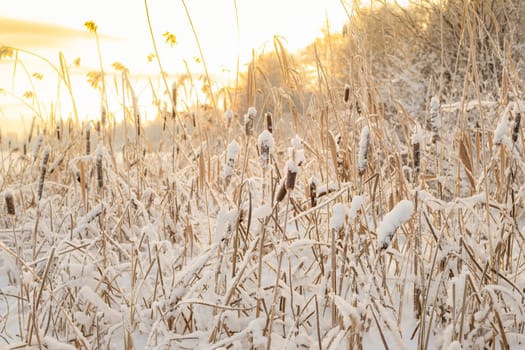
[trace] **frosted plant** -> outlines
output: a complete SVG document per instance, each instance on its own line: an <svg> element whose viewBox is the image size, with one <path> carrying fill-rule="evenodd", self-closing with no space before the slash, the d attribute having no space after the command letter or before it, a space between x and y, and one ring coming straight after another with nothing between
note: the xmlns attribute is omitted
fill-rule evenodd
<svg viewBox="0 0 525 350"><path fill-rule="evenodd" d="M413 168L416 173L420 171L421 155L421 144L422 146L424 140L422 128L417 124L415 125L414 131L411 138L411 141L413 149Z"/></svg>
<svg viewBox="0 0 525 350"><path fill-rule="evenodd" d="M358 160L358 169L359 175L363 175L366 170L367 166L368 149L369 143L369 130L368 126L366 126L362 128L359 145Z"/></svg>
<svg viewBox="0 0 525 350"><path fill-rule="evenodd" d="M224 114L225 122L227 127L229 128L231 125L234 114L232 110L231 109L227 109Z"/></svg>
<svg viewBox="0 0 525 350"><path fill-rule="evenodd" d="M268 130L264 130L259 136L258 140L259 144L260 152L260 156L261 164L263 168L267 168L268 167L271 156L274 146L274 140L272 135Z"/></svg>
<svg viewBox="0 0 525 350"><path fill-rule="evenodd" d="M383 219L378 226L377 233L379 245L379 249L384 249L388 248L391 243L394 234L397 229L403 224L410 219L414 211L414 206L412 202L408 200L402 200L388 213L383 217Z"/></svg>
<svg viewBox="0 0 525 350"><path fill-rule="evenodd" d="M441 123L439 110L440 106L439 100L437 96L433 96L431 99L430 106L430 118L432 133L432 142L436 142L439 138L439 131Z"/></svg>
<svg viewBox="0 0 525 350"><path fill-rule="evenodd" d="M525 111L525 105L524 101L516 101L514 105L514 120L512 132L512 141L515 142L517 141L519 134L520 126L522 115Z"/></svg>
<svg viewBox="0 0 525 350"><path fill-rule="evenodd" d="M238 143L234 140L228 145L227 150L227 159L223 172L222 176L223 174L224 185L226 186L230 183L231 177L233 173L233 169L235 160L240 150L240 147Z"/></svg>
<svg viewBox="0 0 525 350"><path fill-rule="evenodd" d="M512 104L509 103L505 109L495 130L494 131L494 144L497 145L501 145L504 141L509 129L510 113L511 107L512 109Z"/></svg>
<svg viewBox="0 0 525 350"><path fill-rule="evenodd" d="M245 114L244 119L245 132L247 136L249 136L253 134L253 129L255 117L256 117L257 113L256 109L254 107L250 107L248 110L247 114Z"/></svg>

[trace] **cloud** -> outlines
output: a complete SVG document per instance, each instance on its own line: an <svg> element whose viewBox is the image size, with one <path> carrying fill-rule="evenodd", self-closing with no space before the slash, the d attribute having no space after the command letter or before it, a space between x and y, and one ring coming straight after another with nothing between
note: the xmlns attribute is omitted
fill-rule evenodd
<svg viewBox="0 0 525 350"><path fill-rule="evenodd" d="M0 45L5 45L28 49L43 48L55 48L63 46L74 41L93 39L93 35L86 30L76 29L54 24L30 21L11 18L4 18L0 17ZM100 39L116 39L105 35L100 35Z"/></svg>

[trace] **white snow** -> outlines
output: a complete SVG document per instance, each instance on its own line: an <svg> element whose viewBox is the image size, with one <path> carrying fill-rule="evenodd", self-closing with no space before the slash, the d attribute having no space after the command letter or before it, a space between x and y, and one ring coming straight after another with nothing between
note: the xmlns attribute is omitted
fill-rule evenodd
<svg viewBox="0 0 525 350"><path fill-rule="evenodd" d="M226 123L228 126L230 125L234 115L233 111L231 109L227 109L224 114L224 116Z"/></svg>
<svg viewBox="0 0 525 350"><path fill-rule="evenodd" d="M380 249L386 249L390 244L395 231L411 217L414 211L414 206L412 202L408 200L402 200L388 213L384 216L382 221L378 226L377 232L379 244Z"/></svg>
<svg viewBox="0 0 525 350"><path fill-rule="evenodd" d="M299 168L295 163L294 161L290 159L290 160L287 161L284 170L284 172L287 173L288 171L294 173L298 173L299 169Z"/></svg>
<svg viewBox="0 0 525 350"><path fill-rule="evenodd" d="M81 288L80 293L82 295L92 304L97 307L98 311L102 313L104 318L107 322L111 324L115 324L122 320L121 313L109 307L98 294L89 287L85 286Z"/></svg>
<svg viewBox="0 0 525 350"><path fill-rule="evenodd" d="M363 202L363 197L359 195L358 196L354 196L350 205L348 216L350 222L354 220L357 216L357 214Z"/></svg>
<svg viewBox="0 0 525 350"><path fill-rule="evenodd" d="M267 130L265 130L259 135L258 140L260 146L264 145L268 147L270 151L273 149L274 145L274 139L272 133L271 133Z"/></svg>
<svg viewBox="0 0 525 350"><path fill-rule="evenodd" d="M423 145L424 137L423 130L419 124L416 124L413 130L411 141L412 144L418 144Z"/></svg>
<svg viewBox="0 0 525 350"><path fill-rule="evenodd" d="M258 207L254 209L252 214L255 219L262 219L268 217L272 212L272 208L270 207L271 206L267 204Z"/></svg>
<svg viewBox="0 0 525 350"><path fill-rule="evenodd" d="M240 147L238 143L234 140L228 145L227 150L227 157L228 159L232 159L234 160L237 156L240 150Z"/></svg>
<svg viewBox="0 0 525 350"><path fill-rule="evenodd" d="M345 220L347 215L347 208L344 204L340 203L338 203L333 206L332 211L332 216L330 224L331 229L337 231L341 229L344 225Z"/></svg>
<svg viewBox="0 0 525 350"><path fill-rule="evenodd" d="M509 121L510 115L510 109L512 108L512 104L509 103L505 109L495 130L494 131L494 145L498 145L502 144L508 133L509 129L510 119Z"/></svg>
<svg viewBox="0 0 525 350"><path fill-rule="evenodd" d="M369 130L368 126L364 126L361 132L359 145L358 160L358 169L360 173L364 172L366 170L367 164L367 158L369 139Z"/></svg>
<svg viewBox="0 0 525 350"><path fill-rule="evenodd" d="M525 101L523 100L518 100L514 102L513 111L515 113L525 113Z"/></svg>
<svg viewBox="0 0 525 350"><path fill-rule="evenodd" d="M45 336L43 340L43 342L46 346L47 350L74 350L77 348L69 344L61 342L49 336Z"/></svg>
<svg viewBox="0 0 525 350"><path fill-rule="evenodd" d="M257 112L256 108L252 106L253 107L249 107L248 110L247 115L253 118L255 118L257 114Z"/></svg>

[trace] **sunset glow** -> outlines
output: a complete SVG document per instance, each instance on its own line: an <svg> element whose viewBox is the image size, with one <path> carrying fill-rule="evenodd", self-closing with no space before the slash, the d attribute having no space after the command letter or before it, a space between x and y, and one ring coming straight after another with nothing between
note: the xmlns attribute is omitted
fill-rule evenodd
<svg viewBox="0 0 525 350"><path fill-rule="evenodd" d="M148 81L141 78L158 76L159 68L151 58L154 52L143 1L106 1L98 0L87 2L22 0L14 2L0 2L0 44L23 49L42 56L59 67L59 52L63 53L69 68L80 119L86 120L97 114L100 107L100 94L87 83L86 73L100 70L97 47L95 36L84 27L85 21L93 21L98 27L103 65L105 72L113 72L112 63L120 62L130 69L140 100L147 105L151 103L150 87ZM328 22L333 30L340 31L348 15L339 0L321 1L310 0L306 1L209 1L187 1L188 10L203 51L204 59L216 84L235 79L238 57L241 70L245 69L253 50L258 53L273 50L272 41L275 35L283 37L289 50L293 51L305 46L321 34L321 30ZM166 73L173 76L184 74L188 68L192 74L202 74L203 66L194 35L182 2L174 1L149 1L148 4L152 28ZM20 127L20 122L27 124L35 111L21 107L21 103L10 95L21 96L34 88L42 105L32 103L35 109L48 109L41 114L49 116L50 103L57 103L57 74L44 62L29 55L18 55L19 59L27 70L24 74L20 67L13 76L13 65L3 61L0 66L1 88L8 91L7 95L1 96L1 112L2 128L6 133ZM69 99L61 98L62 119L72 112ZM166 43L163 34L168 32L176 36L176 42L173 46ZM32 85L27 77L36 73L40 79L33 79ZM152 119L155 110L145 111ZM72 64L76 59L79 65Z"/></svg>

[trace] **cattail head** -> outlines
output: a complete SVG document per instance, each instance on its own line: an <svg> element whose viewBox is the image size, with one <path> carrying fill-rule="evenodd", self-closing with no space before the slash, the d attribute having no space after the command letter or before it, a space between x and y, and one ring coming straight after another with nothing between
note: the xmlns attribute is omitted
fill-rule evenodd
<svg viewBox="0 0 525 350"><path fill-rule="evenodd" d="M379 243L379 248L383 250L388 248L392 240L394 234L397 229L403 224L410 219L414 211L414 206L412 202L408 200L402 200L388 213L384 217L382 221L378 224L377 232Z"/></svg>
<svg viewBox="0 0 525 350"><path fill-rule="evenodd" d="M96 168L97 180L98 188L102 190L104 183L103 184L103 179L102 154L102 147L103 146L99 145L96 152Z"/></svg>
<svg viewBox="0 0 525 350"><path fill-rule="evenodd" d="M332 216L330 224L330 228L333 230L338 231L342 230L343 227L346 219L348 210L346 206L344 204L338 203L333 206L332 211Z"/></svg>
<svg viewBox="0 0 525 350"><path fill-rule="evenodd" d="M433 96L431 100L430 105L430 117L432 132L432 142L435 143L438 139L439 141L440 118L439 110L440 106L439 100L437 96Z"/></svg>
<svg viewBox="0 0 525 350"><path fill-rule="evenodd" d="M281 185L277 194L276 200L277 202L281 202L285 197L287 192L286 188L286 184L284 180L281 184Z"/></svg>
<svg viewBox="0 0 525 350"><path fill-rule="evenodd" d="M43 139L43 136L44 135L40 134L35 141L35 143L33 147L32 155L33 157L33 161L35 161L37 159L40 149Z"/></svg>
<svg viewBox="0 0 525 350"><path fill-rule="evenodd" d="M55 132L57 140L59 140L60 142L61 138L61 129L59 125L57 125L55 129Z"/></svg>
<svg viewBox="0 0 525 350"><path fill-rule="evenodd" d="M418 125L417 124L412 135L411 144L412 142L413 150L413 167L414 171L419 172L420 170L420 155L421 145L423 142L423 132L420 126Z"/></svg>
<svg viewBox="0 0 525 350"><path fill-rule="evenodd" d="M505 109L495 130L494 131L494 137L493 137L495 146L496 145L501 145L507 136L508 130L510 126L509 124L510 122L512 105L510 102Z"/></svg>
<svg viewBox="0 0 525 350"><path fill-rule="evenodd" d="M234 140L228 145L227 150L227 159L223 172L223 178L225 186L229 184L231 177L233 174L233 170L235 159L240 150L240 147L238 143Z"/></svg>
<svg viewBox="0 0 525 350"><path fill-rule="evenodd" d="M344 91L344 102L347 103L349 102L350 98L350 86L349 84L345 84Z"/></svg>
<svg viewBox="0 0 525 350"><path fill-rule="evenodd" d="M289 157L297 166L301 166L305 159L304 151L303 146L303 141L300 137L296 135L295 137L291 139L291 147L288 148L288 153Z"/></svg>
<svg viewBox="0 0 525 350"><path fill-rule="evenodd" d="M86 145L85 143L86 148L85 149L86 155L89 155L91 150L91 125L89 122L86 127L86 132L85 137Z"/></svg>
<svg viewBox="0 0 525 350"><path fill-rule="evenodd" d="M309 186L310 198L311 206L314 207L317 205L317 196L318 180L314 177L312 178L311 178Z"/></svg>
<svg viewBox="0 0 525 350"><path fill-rule="evenodd" d="M42 160L41 169L38 185L38 201L42 198L44 182L46 173L47 171L47 166L51 149L49 146L46 146L43 152Z"/></svg>
<svg viewBox="0 0 525 350"><path fill-rule="evenodd" d="M102 104L101 107L101 115L100 122L102 126L105 126L107 118L107 112L105 104Z"/></svg>
<svg viewBox="0 0 525 350"><path fill-rule="evenodd" d="M228 126L228 129L231 125L234 114L232 110L231 109L227 109L225 112L224 116L227 128Z"/></svg>
<svg viewBox="0 0 525 350"><path fill-rule="evenodd" d="M15 210L14 197L11 191L6 191L4 194L5 201L6 205L7 213L9 215L14 215L16 214Z"/></svg>
<svg viewBox="0 0 525 350"><path fill-rule="evenodd" d="M257 114L257 112L255 108L254 107L250 107L244 117L244 121L245 131L246 135L249 136L253 134L253 127L255 118Z"/></svg>
<svg viewBox="0 0 525 350"><path fill-rule="evenodd" d="M518 138L520 128L520 124L522 115L525 111L525 105L524 101L516 101L514 105L514 119L512 137L512 142L516 142Z"/></svg>
<svg viewBox="0 0 525 350"><path fill-rule="evenodd" d="M265 114L266 124L266 129L271 133L273 132L272 117L272 113L268 112Z"/></svg>
<svg viewBox="0 0 525 350"><path fill-rule="evenodd" d="M289 160L286 164L286 169L285 167L286 173L286 180L285 182L286 190L292 192L295 186L296 178L299 169L293 160Z"/></svg>
<svg viewBox="0 0 525 350"><path fill-rule="evenodd" d="M368 149L369 143L369 130L368 126L364 126L361 132L359 147L358 160L358 172L360 176L363 175L366 170L367 166Z"/></svg>
<svg viewBox="0 0 525 350"><path fill-rule="evenodd" d="M260 151L261 159L261 163L263 167L267 167L269 163L270 159L270 155L272 151L274 146L274 142L272 134L267 130L264 130L259 136L258 140L259 142Z"/></svg>

